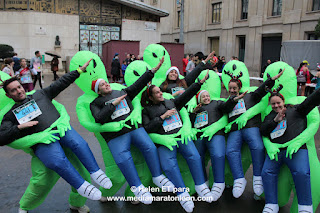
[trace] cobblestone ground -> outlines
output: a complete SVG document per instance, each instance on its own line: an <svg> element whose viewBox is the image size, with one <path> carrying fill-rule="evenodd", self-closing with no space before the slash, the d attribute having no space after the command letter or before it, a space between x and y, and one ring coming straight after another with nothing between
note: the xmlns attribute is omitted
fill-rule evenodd
<svg viewBox="0 0 320 213"><path fill-rule="evenodd" d="M19 201L29 182L31 176L30 163L31 157L22 151L13 149L5 146L0 148L0 166L1 170L0 183L0 213L14 213L18 212L19 205ZM250 213L255 213L262 212L264 205L264 200L257 201L253 199L252 180L252 168L250 168L246 175L248 182L246 190L241 198L237 199L233 198L231 189L226 189L221 199L217 202L210 204L203 202L199 202L195 203L194 212L239 213L239 212ZM122 202L122 201L103 203L88 200L86 204L90 207L91 211L95 213L110 212L147 212L162 213L166 210L166 213L183 213L184 211L178 202L155 202L148 206L142 204L134 205L128 202ZM55 99L64 105L71 116L71 124L89 144L101 168L104 168L100 147L93 134L84 129L79 123L76 114L75 109L76 99L83 94L81 90L74 84L73 84ZM70 212L68 205L68 199L70 188L64 180L60 179L48 196L44 203L34 210L29 213L39 213ZM53 78L52 74L45 74L44 78L45 82L46 87L51 83ZM281 213L290 212L291 202L280 210ZM319 130L316 137L318 157L320 152L319 147ZM120 197L124 192L124 188L117 193ZM225 90L223 90L222 96L226 96ZM319 207L317 212L320 212Z"/></svg>

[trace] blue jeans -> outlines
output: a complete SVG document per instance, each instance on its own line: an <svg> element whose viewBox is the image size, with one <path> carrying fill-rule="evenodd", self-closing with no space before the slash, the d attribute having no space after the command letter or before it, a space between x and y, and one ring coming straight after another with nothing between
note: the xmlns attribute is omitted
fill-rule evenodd
<svg viewBox="0 0 320 213"><path fill-rule="evenodd" d="M66 132L64 137L63 137L58 141L53 142L49 144L38 144L35 148L34 154L42 161L47 168L51 169L60 175L64 179L72 186L77 189L83 184L85 180L81 176L73 166L68 159L63 151L62 146L70 148L74 154L78 157L81 162L89 172L91 174L99 170L100 169L86 141L72 128L72 129Z"/></svg>
<svg viewBox="0 0 320 213"><path fill-rule="evenodd" d="M294 181L299 205L312 205L311 187L310 178L310 170L308 154L308 149L299 149L298 152L292 155L292 159L286 157L286 150L283 150L278 153L278 161L270 160L269 156L266 157L262 172L262 177L264 188L265 197L266 203L277 204L278 202L278 175L282 164L285 163L290 170Z"/></svg>
<svg viewBox="0 0 320 213"><path fill-rule="evenodd" d="M153 177L157 177L157 176L161 175L161 169L157 149L145 130L144 128L140 128L125 134L113 139L108 142L108 146L116 163L130 186L138 186L142 184L136 169L130 152L131 144L135 145L142 153Z"/></svg>
<svg viewBox="0 0 320 213"><path fill-rule="evenodd" d="M204 174L202 168L201 158L193 142L194 141L188 141L188 144L182 144L181 141L178 141L178 149L175 145L173 148L173 151L169 150L167 147L163 146L158 147L158 151L162 168L169 179L172 181L176 188L185 188L185 185L181 175L177 160L177 151L179 151L186 161L188 165L196 186L205 183ZM178 192L179 195L183 192Z"/></svg>
<svg viewBox="0 0 320 213"><path fill-rule="evenodd" d="M244 174L241 159L241 149L243 141L246 141L248 145L251 152L253 168L253 176L261 176L261 173L264 162L265 156L265 152L264 147L260 133L259 128L257 127L253 127L251 128L247 128L229 133L227 141L226 153L234 179L244 178Z"/></svg>
<svg viewBox="0 0 320 213"><path fill-rule="evenodd" d="M205 165L205 157L206 149L210 150L209 151L210 156L212 165L212 169L214 177L214 182L219 183L224 183L225 181L224 171L225 169L225 154L226 150L225 145L225 137L222 135L216 135L209 141L208 142L208 137L204 138L202 139L204 140L198 139L195 143L195 145L201 157L203 172L206 174ZM207 176L205 175L205 179L207 180Z"/></svg>

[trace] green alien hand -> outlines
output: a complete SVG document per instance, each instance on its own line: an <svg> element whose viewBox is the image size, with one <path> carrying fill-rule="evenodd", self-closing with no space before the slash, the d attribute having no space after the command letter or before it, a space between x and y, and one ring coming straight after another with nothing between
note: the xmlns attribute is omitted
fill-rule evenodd
<svg viewBox="0 0 320 213"><path fill-rule="evenodd" d="M174 146L175 146L179 147L178 146L177 140L178 141L181 139L179 138L172 137L176 135L177 134L169 135L162 135L154 133L150 133L149 136L153 142L158 144L166 146L166 147L172 151Z"/></svg>
<svg viewBox="0 0 320 213"><path fill-rule="evenodd" d="M141 92L133 99L132 104L134 108L130 115L131 115L131 125L134 125L136 129L138 128L138 124L142 124L142 120L141 111L142 113L141 101L140 103L142 92Z"/></svg>
<svg viewBox="0 0 320 213"><path fill-rule="evenodd" d="M263 135L262 139L268 155L271 160L272 160L276 159L274 160L278 161L278 154L280 151L281 146L280 144L276 144L271 142L268 137L264 137Z"/></svg>
<svg viewBox="0 0 320 213"><path fill-rule="evenodd" d="M225 115L219 119L219 120L207 127L202 129L203 134L202 134L200 138L203 139L204 137L208 137L208 141L211 141L212 137L220 130L224 128L228 123L228 116L226 115Z"/></svg>

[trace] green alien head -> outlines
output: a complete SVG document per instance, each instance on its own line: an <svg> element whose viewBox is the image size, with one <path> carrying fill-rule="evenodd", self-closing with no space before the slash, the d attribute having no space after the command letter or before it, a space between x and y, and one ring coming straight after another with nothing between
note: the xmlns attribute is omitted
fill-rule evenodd
<svg viewBox="0 0 320 213"><path fill-rule="evenodd" d="M219 76L214 71L210 70L209 71L209 77L206 81L201 87L201 90L205 90L209 92L211 100L215 99L219 99L220 98L221 88L221 82ZM203 79L207 72L207 70L205 70L201 72L198 78L201 79Z"/></svg>
<svg viewBox="0 0 320 213"><path fill-rule="evenodd" d="M229 61L224 67L222 73L222 79L223 83L227 90L228 92L228 85L231 78L238 78L240 81L241 79L242 87L240 91L240 92L244 92L248 90L250 86L250 81L249 74L248 70L246 66L243 62L235 60L231 60L233 61Z"/></svg>
<svg viewBox="0 0 320 213"><path fill-rule="evenodd" d="M166 49L161 45L157 44L150 44L145 50L143 56L144 61L150 65L152 69L153 68L157 66L163 56L165 57L164 61L162 65L155 75L154 79L153 77L152 83L157 86L160 86L166 78L166 74L167 70L171 67L171 63L170 56Z"/></svg>
<svg viewBox="0 0 320 213"><path fill-rule="evenodd" d="M89 60L92 58L92 60L89 65L86 69L86 72L81 74L80 76L75 82L85 93L89 94L96 95L91 89L91 85L93 80L97 80L98 78L102 78L108 82L105 67L99 56L89 51L79 51L79 52L75 54L71 60L70 65L70 70L75 70L83 65Z"/></svg>
<svg viewBox="0 0 320 213"><path fill-rule="evenodd" d="M150 65L145 62L140 60L133 61L135 62L130 63L126 69L124 79L126 83L127 86L130 86L140 78L147 70L151 70L151 69Z"/></svg>
<svg viewBox="0 0 320 213"><path fill-rule="evenodd" d="M1 79L0 86L0 110L11 101L13 100L9 98L8 98L5 93L4 89L2 87L2 81L4 81L12 77L9 76L9 75L4 72L0 71L0 81Z"/></svg>
<svg viewBox="0 0 320 213"><path fill-rule="evenodd" d="M268 78L272 77L278 74L283 70L285 70L284 71L281 77L276 80L275 83L274 87L271 89L278 89L280 85L280 83L283 87L280 92L285 98L286 100L297 96L297 89L296 91L297 80L295 71L291 66L284 62L279 61L274 63L270 64L265 71L263 76L264 82Z"/></svg>

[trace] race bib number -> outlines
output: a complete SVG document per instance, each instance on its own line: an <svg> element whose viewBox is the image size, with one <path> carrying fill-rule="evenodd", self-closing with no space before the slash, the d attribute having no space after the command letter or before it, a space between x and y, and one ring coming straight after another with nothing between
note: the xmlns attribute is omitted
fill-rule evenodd
<svg viewBox="0 0 320 213"><path fill-rule="evenodd" d="M20 81L21 79L21 83L25 84L28 83L32 83L32 79L30 75L23 75L25 76L21 76Z"/></svg>
<svg viewBox="0 0 320 213"><path fill-rule="evenodd" d="M277 126L270 134L270 138L273 139L280 137L284 134L287 128L287 124L286 120L282 120L280 123L279 122Z"/></svg>
<svg viewBox="0 0 320 213"><path fill-rule="evenodd" d="M175 129L182 127L182 122L178 113L173 114L171 117L165 119L163 123L163 127L166 133L167 132L168 132Z"/></svg>
<svg viewBox="0 0 320 213"><path fill-rule="evenodd" d="M172 94L173 94L181 90L185 91L186 90L182 87L177 87L170 89L172 90Z"/></svg>
<svg viewBox="0 0 320 213"><path fill-rule="evenodd" d="M124 99L117 105L115 110L111 116L112 121L113 120L117 118L126 114L130 113L130 108L127 103L126 99ZM113 99L107 102L106 101L106 105L107 103L111 103L116 99Z"/></svg>
<svg viewBox="0 0 320 213"><path fill-rule="evenodd" d="M243 99L239 99L237 104L236 105L233 109L232 112L229 113L229 118L237 115L242 114L245 112L246 112L246 110L245 103Z"/></svg>
<svg viewBox="0 0 320 213"><path fill-rule="evenodd" d="M194 127L198 129L208 124L208 113L207 111L203 111L203 112L197 114L194 125Z"/></svg>
<svg viewBox="0 0 320 213"><path fill-rule="evenodd" d="M13 110L12 111L19 123L19 124L23 124L28 122L41 115L42 113L40 109L36 103L35 100L32 100L18 107Z"/></svg>

